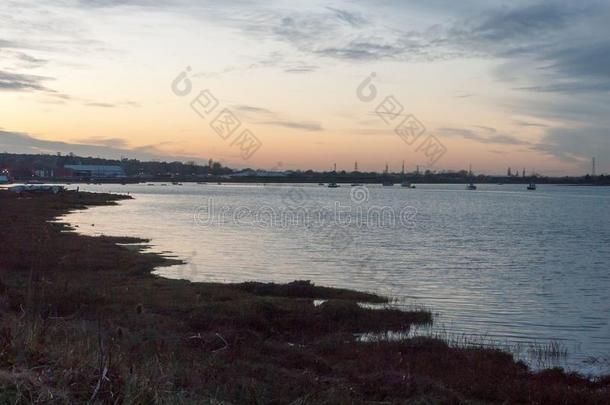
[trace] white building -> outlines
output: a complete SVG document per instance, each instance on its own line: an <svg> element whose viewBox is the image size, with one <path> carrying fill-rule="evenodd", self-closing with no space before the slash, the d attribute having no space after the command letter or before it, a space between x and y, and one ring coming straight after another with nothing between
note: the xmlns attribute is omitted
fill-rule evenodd
<svg viewBox="0 0 610 405"><path fill-rule="evenodd" d="M112 178L125 177L125 172L121 166L112 166L90 165L65 165L64 169L72 171L74 175L79 177L100 178Z"/></svg>
<svg viewBox="0 0 610 405"><path fill-rule="evenodd" d="M41 169L35 169L34 172L34 176L36 177L45 178L49 178L54 177L54 170L52 169L47 168L43 168Z"/></svg>

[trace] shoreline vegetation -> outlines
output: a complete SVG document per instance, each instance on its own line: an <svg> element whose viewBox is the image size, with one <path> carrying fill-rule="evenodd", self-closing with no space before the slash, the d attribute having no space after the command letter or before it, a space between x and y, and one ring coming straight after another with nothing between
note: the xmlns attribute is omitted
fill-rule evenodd
<svg viewBox="0 0 610 405"><path fill-rule="evenodd" d="M359 303L382 304L389 300L374 294L317 286L303 280L282 285L256 282L236 284L202 283L165 279L152 274L153 269L178 263L174 260L120 245L147 242L129 237L90 237L71 232L67 225L52 221L68 212L97 205L111 205L129 197L119 195L66 192L56 195L18 195L0 192L0 403L197 403L226 404L471 403L610 404L610 376L592 380L557 369L534 372L500 349L476 347L454 347L439 338L419 337L395 341L358 339L358 334L408 331L411 326L432 323L432 314L424 310L372 309ZM314 300L325 301L314 306Z"/></svg>

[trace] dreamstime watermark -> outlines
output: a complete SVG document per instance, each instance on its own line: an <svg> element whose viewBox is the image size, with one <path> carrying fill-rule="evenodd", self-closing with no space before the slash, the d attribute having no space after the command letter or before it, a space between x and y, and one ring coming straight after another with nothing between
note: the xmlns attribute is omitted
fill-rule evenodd
<svg viewBox="0 0 610 405"><path fill-rule="evenodd" d="M212 130L222 139L226 141L231 141L230 145L239 148L241 157L245 160L249 159L262 147L262 143L248 128L240 129L242 123L239 119L232 111L227 108L222 108L209 123ZM209 89L205 89L200 91L197 95L190 103L191 108L197 115L203 119L209 119L218 108L220 104L219 100L215 97ZM172 91L176 96L183 97L190 95L193 89L193 85L189 76L192 68L188 67L172 80L171 87Z"/></svg>
<svg viewBox="0 0 610 405"><path fill-rule="evenodd" d="M438 138L431 134L422 138L426 131L424 126L413 114L404 114L405 107L398 101L394 95L389 95L380 102L375 109L375 113L385 124L394 128L394 133L400 137L408 146L416 146L415 151L422 152L427 159L427 163L431 166L437 163L446 152L447 148L442 144ZM375 101L378 95L377 87L373 84L376 74L372 73L360 83L356 90L356 94L359 100L365 103L369 103Z"/></svg>
<svg viewBox="0 0 610 405"><path fill-rule="evenodd" d="M393 298L401 294L400 287L387 271L383 257L383 245L373 251L362 244L367 234L388 231L395 235L399 235L416 228L418 211L415 207L406 204L400 207L394 207L371 204L371 190L365 186L350 187L349 194L323 205L318 201L319 189L308 187L285 187L280 196L280 204L256 206L231 206L210 198L202 205L194 209L193 218L194 226L207 227L211 229L240 226L262 229L269 228L302 232L330 248L337 255L349 261L355 274L370 281L371 291ZM183 279L198 279L202 277L197 266L197 252L193 251L186 265L178 267L176 277ZM279 161L277 166L284 166Z"/></svg>
<svg viewBox="0 0 610 405"><path fill-rule="evenodd" d="M416 208L408 205L403 206L397 209L393 207L365 204L368 200L368 190L364 187L359 187L351 190L350 197L350 204L344 204L339 201L334 201L331 207L325 207L318 205L307 206L303 205L282 206L262 205L256 207L240 206L231 206L219 204L214 198L210 198L195 210L194 217L195 223L202 226L212 226L219 227L229 225L284 229L302 227L316 232L326 229L334 233L330 238L335 240L342 228L352 231L376 228L406 228L411 230L415 225ZM295 194L288 198L294 199Z"/></svg>

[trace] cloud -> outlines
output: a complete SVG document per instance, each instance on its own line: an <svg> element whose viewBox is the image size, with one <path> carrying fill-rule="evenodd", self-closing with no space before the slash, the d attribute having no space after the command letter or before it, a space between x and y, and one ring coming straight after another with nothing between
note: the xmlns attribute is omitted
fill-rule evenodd
<svg viewBox="0 0 610 405"><path fill-rule="evenodd" d="M480 43L485 42L517 49L523 49L523 43L517 40L524 39L528 42L536 40L538 35L563 28L570 22L575 13L576 9L571 9L559 3L546 2L541 4L535 4L518 7L501 7L481 13L479 16L461 21L459 26L454 26L450 32L459 41Z"/></svg>
<svg viewBox="0 0 610 405"><path fill-rule="evenodd" d="M126 140L119 138L110 138L94 137L85 138L74 141L79 144L97 145L102 146L113 148L119 148L124 149L128 147L128 143Z"/></svg>
<svg viewBox="0 0 610 405"><path fill-rule="evenodd" d="M284 72L289 73L310 73L315 71L319 69L319 66L318 66L314 64L300 63L297 63L293 64L288 64L283 68Z"/></svg>
<svg viewBox="0 0 610 405"><path fill-rule="evenodd" d="M7 72L7 71L0 70L0 91L52 91L41 83L52 79L47 77L35 75L24 74Z"/></svg>
<svg viewBox="0 0 610 405"><path fill-rule="evenodd" d="M87 102L83 104L91 107L111 108L114 108L115 106L114 104L101 102Z"/></svg>
<svg viewBox="0 0 610 405"><path fill-rule="evenodd" d="M123 157L137 158L143 160L163 160L167 161L184 160L193 160L198 161L201 159L188 156L184 156L168 155L159 150L160 145L150 145L143 147L130 149L126 148L127 142L114 138L86 138L81 140L76 143L72 143L39 139L25 133L0 130L0 151L11 153L44 154L53 154L58 153L67 154L71 152L77 155L86 157L90 156L94 157L99 156L111 159L119 159Z"/></svg>
<svg viewBox="0 0 610 405"><path fill-rule="evenodd" d="M610 3L595 1L582 3L555 1L546 1L541 3L499 8L487 11L475 17L470 17L455 24L450 28L446 43L468 54L504 59L504 65L498 69L498 80L528 80L536 83L517 87L517 89L539 92L580 93L608 92L610 88L610 37L602 34L606 29L607 22L610 17Z"/></svg>
<svg viewBox="0 0 610 405"><path fill-rule="evenodd" d="M35 68L40 67L48 63L48 60L35 57L25 53L21 52L14 52L13 55L20 63L20 66L24 68Z"/></svg>
<svg viewBox="0 0 610 405"><path fill-rule="evenodd" d="M247 14L247 19L237 20L232 16L226 20L228 24L236 24L247 36L274 40L286 44L299 53L309 56L361 61L410 57L415 53L423 53L425 45L400 31L389 29L359 12L331 7L326 7L322 9L301 9L297 10L269 9ZM286 68L292 72L304 72L312 69Z"/></svg>
<svg viewBox="0 0 610 405"><path fill-rule="evenodd" d="M544 128L548 128L549 126L545 124L533 122L523 121L515 121L515 124L520 126L523 127L531 127Z"/></svg>
<svg viewBox="0 0 610 405"><path fill-rule="evenodd" d="M530 145L530 143L519 139L515 136L504 134L499 134L495 129L486 127L477 127L481 130L477 131L471 129L461 128L439 128L436 133L440 136L449 137L460 137L469 140L475 141L480 143L489 144L516 145ZM482 129L484 133L480 133Z"/></svg>
<svg viewBox="0 0 610 405"><path fill-rule="evenodd" d="M320 123L308 121L304 122L284 121L268 121L264 122L261 122L261 124L273 126L277 126L292 129L297 129L312 132L322 131L323 129Z"/></svg>
<svg viewBox="0 0 610 405"><path fill-rule="evenodd" d="M360 27L367 24L368 20L362 15L363 14L351 12L344 10L331 7L327 7L327 9L333 12L338 20L342 21L354 27Z"/></svg>
<svg viewBox="0 0 610 405"><path fill-rule="evenodd" d="M311 121L293 121L282 118L280 114L265 108L248 105L235 105L233 108L249 117L252 122L257 124L281 127L291 129L295 129L311 132L323 131L323 127L320 123Z"/></svg>
<svg viewBox="0 0 610 405"><path fill-rule="evenodd" d="M97 102L87 101L83 103L83 105L91 107L109 108L122 107L120 106L138 107L141 105L140 104L136 102L131 101L119 102L115 103L101 102Z"/></svg>
<svg viewBox="0 0 610 405"><path fill-rule="evenodd" d="M588 167L591 157L598 156L610 156L610 132L607 127L587 126L567 128L554 128L548 131L540 142L534 146L535 149L549 155L564 161L576 163L581 163L584 167Z"/></svg>
<svg viewBox="0 0 610 405"><path fill-rule="evenodd" d="M340 59L363 60L374 60L392 58L399 56L403 53L403 49L394 45L381 43L378 41L360 39L345 44L340 47L328 47L314 50L313 52L318 55Z"/></svg>
<svg viewBox="0 0 610 405"><path fill-rule="evenodd" d="M265 108L258 107L247 105L238 105L234 107L234 108L239 111L243 112L256 113L273 114L271 111Z"/></svg>

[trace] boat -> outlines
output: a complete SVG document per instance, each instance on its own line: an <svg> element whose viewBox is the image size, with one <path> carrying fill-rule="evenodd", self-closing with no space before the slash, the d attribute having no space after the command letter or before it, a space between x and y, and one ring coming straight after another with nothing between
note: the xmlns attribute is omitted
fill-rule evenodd
<svg viewBox="0 0 610 405"><path fill-rule="evenodd" d="M386 163L385 169L383 173L382 184L382 186L387 187L392 187L394 186L394 182L390 180L389 165Z"/></svg>
<svg viewBox="0 0 610 405"><path fill-rule="evenodd" d="M477 186L471 181L466 187L467 190L477 190ZM472 170L472 165L470 165L469 168L469 177L474 180L474 176Z"/></svg>
<svg viewBox="0 0 610 405"><path fill-rule="evenodd" d="M359 187L363 185L364 184L360 183L356 182L357 183L352 183L351 186L354 187Z"/></svg>
<svg viewBox="0 0 610 405"><path fill-rule="evenodd" d="M406 179L405 167L405 163L403 159L402 165L401 176L402 178L401 187L406 188L415 188L415 185L413 185L409 182Z"/></svg>
<svg viewBox="0 0 610 405"><path fill-rule="evenodd" d="M317 184L320 186L324 186L326 184L321 182Z"/></svg>
<svg viewBox="0 0 610 405"><path fill-rule="evenodd" d="M531 183L527 186L527 190L532 190L532 191L537 189L537 188L536 184L532 183Z"/></svg>
<svg viewBox="0 0 610 405"><path fill-rule="evenodd" d="M340 186L333 180L331 183L330 181L327 187L330 188L337 188ZM333 174L333 178L336 178L336 164L335 162L332 173Z"/></svg>

